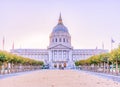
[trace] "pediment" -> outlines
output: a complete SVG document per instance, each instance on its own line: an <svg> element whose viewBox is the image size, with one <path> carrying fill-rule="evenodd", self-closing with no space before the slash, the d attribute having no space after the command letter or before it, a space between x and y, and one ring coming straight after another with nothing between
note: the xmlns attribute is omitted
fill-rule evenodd
<svg viewBox="0 0 120 87"><path fill-rule="evenodd" d="M70 49L72 48L61 44L58 45L54 45L56 46L49 47L49 49Z"/></svg>

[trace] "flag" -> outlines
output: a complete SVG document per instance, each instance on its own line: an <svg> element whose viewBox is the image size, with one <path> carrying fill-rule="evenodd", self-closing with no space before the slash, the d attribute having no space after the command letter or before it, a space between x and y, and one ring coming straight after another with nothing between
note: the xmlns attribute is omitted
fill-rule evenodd
<svg viewBox="0 0 120 87"><path fill-rule="evenodd" d="M115 42L111 37L111 51L113 48L113 43L115 43Z"/></svg>
<svg viewBox="0 0 120 87"><path fill-rule="evenodd" d="M115 42L111 37L111 43L115 43Z"/></svg>

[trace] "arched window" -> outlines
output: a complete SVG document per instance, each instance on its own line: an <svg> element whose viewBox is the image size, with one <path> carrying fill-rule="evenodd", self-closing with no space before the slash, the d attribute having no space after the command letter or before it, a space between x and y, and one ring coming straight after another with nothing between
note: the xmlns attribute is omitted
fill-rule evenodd
<svg viewBox="0 0 120 87"><path fill-rule="evenodd" d="M57 37L55 41L57 42Z"/></svg>
<svg viewBox="0 0 120 87"><path fill-rule="evenodd" d="M59 38L59 42L61 42L61 38Z"/></svg>
<svg viewBox="0 0 120 87"><path fill-rule="evenodd" d="M65 42L65 38L63 38L63 42Z"/></svg>

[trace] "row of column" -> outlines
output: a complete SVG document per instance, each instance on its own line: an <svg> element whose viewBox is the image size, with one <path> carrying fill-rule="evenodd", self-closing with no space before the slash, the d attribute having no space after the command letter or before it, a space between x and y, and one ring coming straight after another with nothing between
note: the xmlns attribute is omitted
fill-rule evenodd
<svg viewBox="0 0 120 87"><path fill-rule="evenodd" d="M68 67L73 67L74 65L74 61L72 59L72 50L58 50L56 51L62 51L62 55L63 53L63 51L66 51L67 52L67 56L66 58L67 62L66 60L67 66ZM56 49L52 50L49 50L49 64L51 68L54 68L54 64L55 60L54 62L55 56L54 55L54 51L55 51L57 50ZM63 59L63 54L62 57ZM56 52L56 54L57 54L57 53ZM57 61L56 60L56 62L57 62Z"/></svg>
<svg viewBox="0 0 120 87"><path fill-rule="evenodd" d="M69 57L69 51L65 50L52 50L52 61L68 61Z"/></svg>

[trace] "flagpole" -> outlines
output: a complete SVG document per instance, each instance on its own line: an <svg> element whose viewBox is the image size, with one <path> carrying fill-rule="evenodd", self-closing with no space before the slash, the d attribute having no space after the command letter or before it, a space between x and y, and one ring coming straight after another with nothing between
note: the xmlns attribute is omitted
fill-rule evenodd
<svg viewBox="0 0 120 87"><path fill-rule="evenodd" d="M5 39L3 35L3 43L2 41L3 48L3 52L4 50Z"/></svg>
<svg viewBox="0 0 120 87"><path fill-rule="evenodd" d="M111 37L111 52L113 48L113 43L115 42ZM112 74L113 72L113 61L112 63Z"/></svg>
<svg viewBox="0 0 120 87"><path fill-rule="evenodd" d="M14 41L12 45L12 50L14 50Z"/></svg>
<svg viewBox="0 0 120 87"><path fill-rule="evenodd" d="M111 40L111 52L112 50L112 38Z"/></svg>
<svg viewBox="0 0 120 87"><path fill-rule="evenodd" d="M111 43L111 52L113 49L113 43Z"/></svg>
<svg viewBox="0 0 120 87"><path fill-rule="evenodd" d="M102 48L104 51L104 43L102 41Z"/></svg>
<svg viewBox="0 0 120 87"><path fill-rule="evenodd" d="M111 52L113 49L113 43L115 43L115 42L111 37Z"/></svg>

